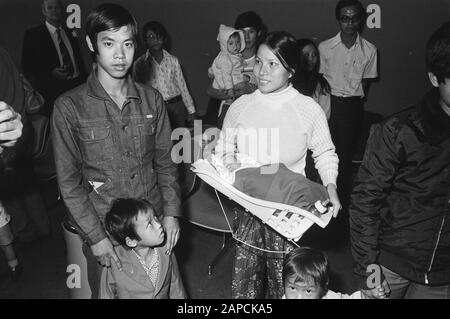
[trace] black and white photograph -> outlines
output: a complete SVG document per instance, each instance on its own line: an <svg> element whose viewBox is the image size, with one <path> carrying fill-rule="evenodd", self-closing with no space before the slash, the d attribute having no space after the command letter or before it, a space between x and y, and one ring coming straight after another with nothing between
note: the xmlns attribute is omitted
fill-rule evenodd
<svg viewBox="0 0 450 319"><path fill-rule="evenodd" d="M206 317L233 316L273 316L303 306L282 299L450 299L450 1L444 0L12 0L0 0L0 299L171 299L175 302L154 304L167 314Z"/></svg>

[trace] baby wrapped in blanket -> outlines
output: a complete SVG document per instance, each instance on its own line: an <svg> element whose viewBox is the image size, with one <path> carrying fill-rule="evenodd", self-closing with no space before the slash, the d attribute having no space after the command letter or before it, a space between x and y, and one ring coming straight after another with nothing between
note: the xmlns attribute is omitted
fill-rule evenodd
<svg viewBox="0 0 450 319"><path fill-rule="evenodd" d="M290 170L282 163L262 165L247 156L238 153L236 156L236 162L231 166L226 166L221 158L213 154L208 159L218 173L227 183L231 184L240 191L252 197L269 201L282 203L306 209L319 201L325 206L328 202L328 194L325 187L308 179L303 175ZM320 218L320 214L316 210L315 214Z"/></svg>

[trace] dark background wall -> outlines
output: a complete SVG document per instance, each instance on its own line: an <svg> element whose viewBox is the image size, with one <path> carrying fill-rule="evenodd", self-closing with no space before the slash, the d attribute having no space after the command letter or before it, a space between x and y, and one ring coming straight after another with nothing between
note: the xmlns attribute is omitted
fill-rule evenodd
<svg viewBox="0 0 450 319"><path fill-rule="evenodd" d="M270 31L281 30L289 31L297 37L309 37L319 42L337 34L338 28L334 15L336 1L332 0L126 0L119 1L107 0L124 5L135 15L141 27L148 20L158 20L165 25L172 38L172 53L178 57L184 69L185 76L200 114L204 114L208 99L205 91L208 84L207 69L218 52L219 48L216 39L219 23L233 25L237 15L244 11L253 10L261 16ZM380 9L380 28L365 28L363 36L378 47L380 76L379 81L372 85L366 106L366 110L388 115L414 103L429 87L424 66L424 49L426 41L433 30L450 18L450 0L361 0L364 6L375 3ZM7 49L19 65L20 60L24 30L42 22L41 0L0 0L0 45ZM74 0L63 1L63 5L76 4L81 8L81 27L78 31L86 62L90 62L90 56L84 41L84 25L88 12L103 1L99 0Z"/></svg>

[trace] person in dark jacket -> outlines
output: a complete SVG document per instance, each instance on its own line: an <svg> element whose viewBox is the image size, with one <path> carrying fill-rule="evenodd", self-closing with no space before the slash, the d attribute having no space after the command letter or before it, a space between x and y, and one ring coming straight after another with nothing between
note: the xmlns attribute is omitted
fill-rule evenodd
<svg viewBox="0 0 450 319"><path fill-rule="evenodd" d="M106 233L103 223L106 214L115 199L122 197L143 198L152 203L166 232L167 247L166 254L170 255L179 238L179 225L176 217L181 214L179 186L177 180L177 168L170 156L172 147L170 124L161 94L153 88L134 82L129 73L133 60L137 38L137 24L135 19L124 7L114 4L101 4L89 14L86 24L86 38L89 49L95 54L96 65L86 83L62 95L56 100L52 120L52 137L59 188L69 212L70 221L85 241L84 251L88 262L88 275L93 297L97 295L99 275L102 269L97 266L97 262L108 267L114 260L120 270L120 262Z"/></svg>
<svg viewBox="0 0 450 319"><path fill-rule="evenodd" d="M26 30L24 37L22 55L22 67L25 75L32 85L44 98L46 102L42 110L45 115L49 116L52 112L55 99L61 94L83 83L86 79L80 47L77 39L75 30L70 30L63 25L64 17L64 11L63 6L60 0L43 0L42 5L42 13L45 18L45 22L33 28Z"/></svg>
<svg viewBox="0 0 450 319"><path fill-rule="evenodd" d="M369 291L375 275L379 273L378 280L387 281L391 290L390 298L450 298L450 105L450 20L435 31L427 43L426 58L429 79L434 88L414 107L393 116L372 128L362 164L358 173L351 198L350 217L352 252L355 263L354 271L360 285L368 297L373 297Z"/></svg>

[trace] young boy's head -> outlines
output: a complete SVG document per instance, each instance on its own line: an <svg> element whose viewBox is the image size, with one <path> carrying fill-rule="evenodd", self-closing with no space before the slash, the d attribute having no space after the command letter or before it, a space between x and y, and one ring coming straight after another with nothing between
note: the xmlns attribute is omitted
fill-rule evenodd
<svg viewBox="0 0 450 319"><path fill-rule="evenodd" d="M169 38L168 33L163 25L157 21L151 21L144 24L142 35L143 39L146 44L147 48L153 51L158 51L162 49L166 45Z"/></svg>
<svg viewBox="0 0 450 319"><path fill-rule="evenodd" d="M227 49L229 53L234 55L237 54L241 51L241 37L239 33L237 32L233 32L229 37L227 41Z"/></svg>
<svg viewBox="0 0 450 319"><path fill-rule="evenodd" d="M132 64L137 41L138 29L136 20L126 9L119 5L107 3L97 7L89 14L86 24L86 41L99 67L101 68L113 77L121 78L125 75Z"/></svg>
<svg viewBox="0 0 450 319"><path fill-rule="evenodd" d="M109 234L120 244L125 248L146 247L154 247L163 243L165 236L163 228L154 214L154 208L148 201L144 200L127 198L128 199L119 199L114 202L110 211L106 214L105 221L105 227Z"/></svg>
<svg viewBox="0 0 450 319"><path fill-rule="evenodd" d="M444 24L432 34L427 43L426 50L426 64L430 81L431 81L432 85L439 88L440 96L440 103L444 109L450 109L450 21Z"/></svg>
<svg viewBox="0 0 450 319"><path fill-rule="evenodd" d="M286 256L284 260L282 276L283 276L284 290L286 299L319 299L326 295L329 278L329 268L327 256L319 250L307 247L301 247L293 250Z"/></svg>

